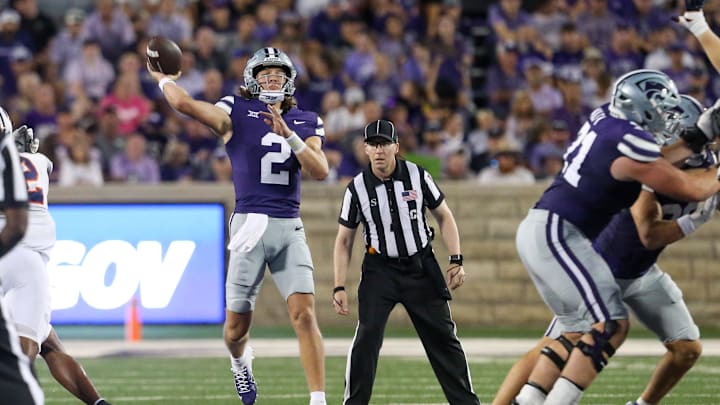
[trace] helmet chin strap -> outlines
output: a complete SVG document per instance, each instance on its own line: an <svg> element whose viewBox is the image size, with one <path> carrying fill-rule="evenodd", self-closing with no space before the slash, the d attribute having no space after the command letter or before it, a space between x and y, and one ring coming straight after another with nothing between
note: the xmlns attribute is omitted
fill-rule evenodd
<svg viewBox="0 0 720 405"><path fill-rule="evenodd" d="M285 97L284 91L274 91L262 90L258 96L259 100L266 104L275 104L279 103L283 101Z"/></svg>

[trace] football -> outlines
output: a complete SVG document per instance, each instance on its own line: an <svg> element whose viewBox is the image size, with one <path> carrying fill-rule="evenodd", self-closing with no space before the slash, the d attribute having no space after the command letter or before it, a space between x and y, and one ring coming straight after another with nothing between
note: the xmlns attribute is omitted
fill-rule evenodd
<svg viewBox="0 0 720 405"><path fill-rule="evenodd" d="M146 50L147 61L151 70L168 75L174 75L180 72L182 52L179 46L173 41L163 37L153 37L148 42Z"/></svg>

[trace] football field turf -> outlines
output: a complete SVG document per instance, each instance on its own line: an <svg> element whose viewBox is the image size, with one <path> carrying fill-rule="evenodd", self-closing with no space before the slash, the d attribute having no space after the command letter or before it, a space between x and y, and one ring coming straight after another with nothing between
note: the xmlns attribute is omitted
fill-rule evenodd
<svg viewBox="0 0 720 405"><path fill-rule="evenodd" d="M101 393L114 404L240 404L234 391L232 376L229 370L229 361L225 358L184 358L115 357L111 358L86 358L81 361ZM428 362L423 358L381 357L371 404L441 404L446 403ZM584 396L582 404L607 404L624 405L626 401L637 398L654 367L657 357L642 357L620 356L613 360ZM254 361L254 373L259 385L258 405L307 405L308 395L300 363L298 358L261 358ZM695 367L665 400L664 404L682 405L689 404L720 404L720 357L702 357ZM490 403L492 396L516 357L504 358L472 359L470 363L473 382L476 392L483 403ZM345 370L345 357L327 357L327 386L328 404L340 404ZM39 360L37 366L48 405L79 403L49 376L43 361Z"/></svg>

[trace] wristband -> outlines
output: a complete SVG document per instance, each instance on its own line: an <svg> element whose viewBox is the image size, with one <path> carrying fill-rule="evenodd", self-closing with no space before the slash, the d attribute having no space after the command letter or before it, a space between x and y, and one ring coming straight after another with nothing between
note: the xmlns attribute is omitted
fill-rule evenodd
<svg viewBox="0 0 720 405"><path fill-rule="evenodd" d="M296 134L298 133L293 132L292 135L286 138L287 143L289 144L293 152L297 155L304 151L307 146L305 142Z"/></svg>
<svg viewBox="0 0 720 405"><path fill-rule="evenodd" d="M679 217L676 221L681 230L685 236L689 235L694 232L696 228L695 224L689 214Z"/></svg>
<svg viewBox="0 0 720 405"><path fill-rule="evenodd" d="M450 255L449 258L449 263L452 264L456 264L462 266L463 264L463 256L462 254L459 254L455 255Z"/></svg>
<svg viewBox="0 0 720 405"><path fill-rule="evenodd" d="M333 295L336 295L334 294L340 291L345 291L345 287L343 286L338 286L333 289Z"/></svg>
<svg viewBox="0 0 720 405"><path fill-rule="evenodd" d="M696 37L701 35L710 29L702 10L698 11L688 11L683 14L683 16L687 22L686 28Z"/></svg>
<svg viewBox="0 0 720 405"><path fill-rule="evenodd" d="M163 78L159 80L158 85L162 93L163 91L164 93L164 86L169 83L171 83L176 84L174 80L168 77L163 77Z"/></svg>

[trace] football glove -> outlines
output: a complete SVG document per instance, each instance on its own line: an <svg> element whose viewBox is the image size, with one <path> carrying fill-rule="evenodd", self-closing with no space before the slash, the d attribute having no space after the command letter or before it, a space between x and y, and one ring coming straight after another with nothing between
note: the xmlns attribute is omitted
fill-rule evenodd
<svg viewBox="0 0 720 405"><path fill-rule="evenodd" d="M675 17L672 19L682 25L692 33L696 37L700 36L700 35L709 30L709 26L706 20L702 8L697 11L692 11L691 12L689 8L683 15Z"/></svg>
<svg viewBox="0 0 720 405"><path fill-rule="evenodd" d="M689 214L683 216L677 219L677 222L683 233L686 236L692 233L702 225L710 220L716 210L718 201L718 195L716 194L704 201L699 203L695 211Z"/></svg>

